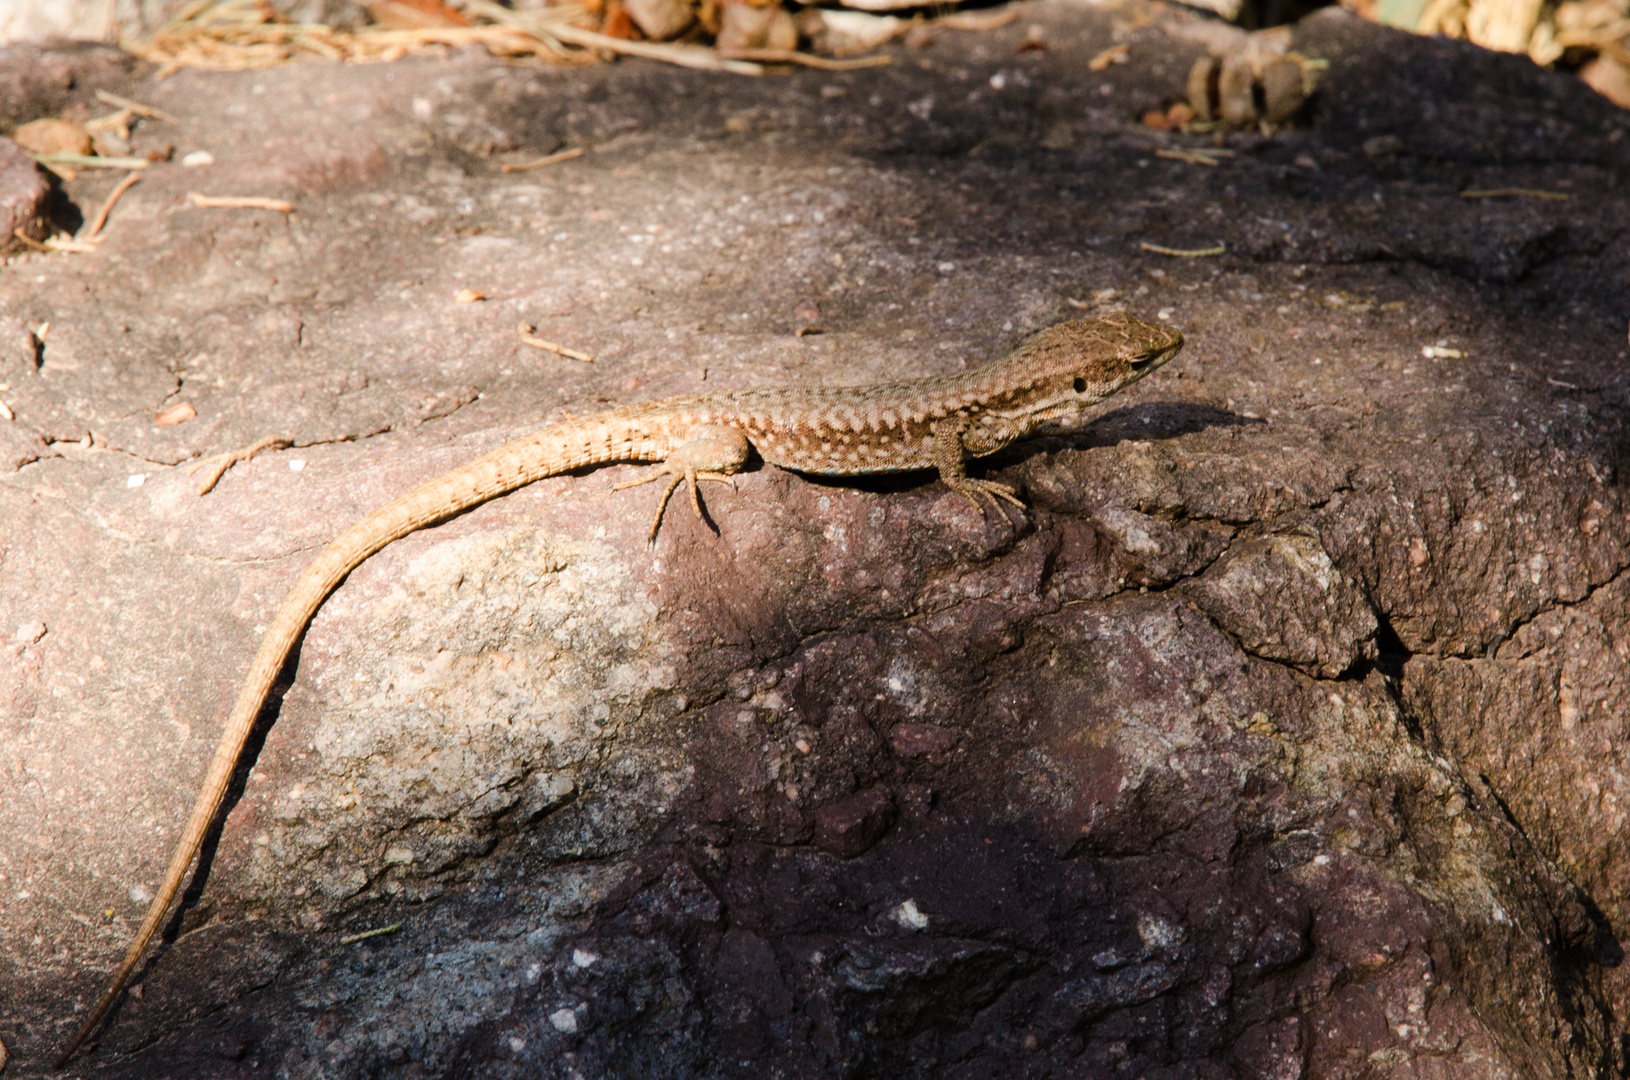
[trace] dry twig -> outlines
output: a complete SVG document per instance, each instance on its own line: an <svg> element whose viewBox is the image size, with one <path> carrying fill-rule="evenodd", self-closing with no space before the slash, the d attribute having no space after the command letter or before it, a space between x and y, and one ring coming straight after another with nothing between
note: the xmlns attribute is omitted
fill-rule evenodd
<svg viewBox="0 0 1630 1080"><path fill-rule="evenodd" d="M585 363L594 363L592 355L551 342L534 335L530 325L523 323L517 327L517 338L524 344L551 352Z"/></svg>
<svg viewBox="0 0 1630 1080"><path fill-rule="evenodd" d="M506 173L527 171L552 165L582 156L587 150L583 147L578 147L554 153L533 161L513 164L505 164L501 166L501 172Z"/></svg>
<svg viewBox="0 0 1630 1080"><path fill-rule="evenodd" d="M250 446L222 453L196 462L186 470L189 476L201 470L207 470L205 478L196 491L201 496L208 494L232 465L240 461L248 461L263 450L288 448L293 445L293 440L286 437L268 437Z"/></svg>
<svg viewBox="0 0 1630 1080"><path fill-rule="evenodd" d="M110 193L93 219L89 227L79 239L87 242L97 238L101 230L105 225L114 206L123 194L141 179L140 174L133 171Z"/></svg>

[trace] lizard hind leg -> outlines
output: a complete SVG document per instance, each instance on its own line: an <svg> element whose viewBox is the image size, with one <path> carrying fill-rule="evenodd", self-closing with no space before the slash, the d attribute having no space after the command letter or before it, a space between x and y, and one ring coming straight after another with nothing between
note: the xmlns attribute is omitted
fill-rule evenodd
<svg viewBox="0 0 1630 1080"><path fill-rule="evenodd" d="M675 449L661 462L642 476L614 485L613 491L635 487L667 477L668 482L659 501L648 537L649 542L654 543L669 501L682 482L688 486L693 508L699 521L707 522L699 492L699 481L723 482L734 487L733 475L747 462L750 445L745 435L737 429L721 426L696 428L685 442Z"/></svg>

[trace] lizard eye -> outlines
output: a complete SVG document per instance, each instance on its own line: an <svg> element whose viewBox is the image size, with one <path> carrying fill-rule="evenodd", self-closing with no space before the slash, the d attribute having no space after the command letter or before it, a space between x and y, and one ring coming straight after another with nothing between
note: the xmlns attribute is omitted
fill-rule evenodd
<svg viewBox="0 0 1630 1080"><path fill-rule="evenodd" d="M1087 386L1086 380L1081 377L1076 377L1073 382L1073 388L1076 393L1085 393Z"/></svg>

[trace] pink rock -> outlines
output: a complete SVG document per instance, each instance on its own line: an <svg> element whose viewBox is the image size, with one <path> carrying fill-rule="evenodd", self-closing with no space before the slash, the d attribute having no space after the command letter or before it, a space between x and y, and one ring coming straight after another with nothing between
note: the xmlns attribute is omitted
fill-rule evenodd
<svg viewBox="0 0 1630 1080"><path fill-rule="evenodd" d="M50 187L32 159L10 139L0 138L0 253L9 253L25 246L15 236L17 230L34 239L43 239L46 233L43 209Z"/></svg>
<svg viewBox="0 0 1630 1080"><path fill-rule="evenodd" d="M902 757L911 758L950 750L958 742L958 735L952 731L934 724L904 723L895 726L890 732L890 743L895 753Z"/></svg>
<svg viewBox="0 0 1630 1080"><path fill-rule="evenodd" d="M860 792L846 799L820 808L816 814L815 842L818 847L846 858L858 856L873 846L889 828L895 818L895 807L888 793L877 787Z"/></svg>

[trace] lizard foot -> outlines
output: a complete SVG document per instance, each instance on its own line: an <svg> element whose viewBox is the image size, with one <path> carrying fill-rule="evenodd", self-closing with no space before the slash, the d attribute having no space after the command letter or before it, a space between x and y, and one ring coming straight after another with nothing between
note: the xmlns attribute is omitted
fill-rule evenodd
<svg viewBox="0 0 1630 1080"><path fill-rule="evenodd" d="M952 489L965 497L983 516L986 512L986 506L977 496L983 496L989 500L992 509L1002 510L1002 501L1012 504L1021 510L1025 510L1025 505L1018 497L1014 488L1004 483L968 477L959 477L945 481ZM1005 511L1002 516L1007 517Z"/></svg>
<svg viewBox="0 0 1630 1080"><path fill-rule="evenodd" d="M734 488L733 478L728 474L710 471L698 471L687 462L681 462L669 459L650 470L643 476L614 485L613 491L639 486L668 477L668 482L657 507L648 537L648 543L654 544L667 506L672 496L682 482L688 484L694 511L699 521L706 521L699 493L699 481L724 482Z"/></svg>
<svg viewBox="0 0 1630 1080"><path fill-rule="evenodd" d="M196 462L187 469L188 476L202 470L208 470L197 490L199 496L207 495L231 466L240 461L247 461L263 450L285 448L293 445L293 440L286 437L268 437L252 445L225 452Z"/></svg>

